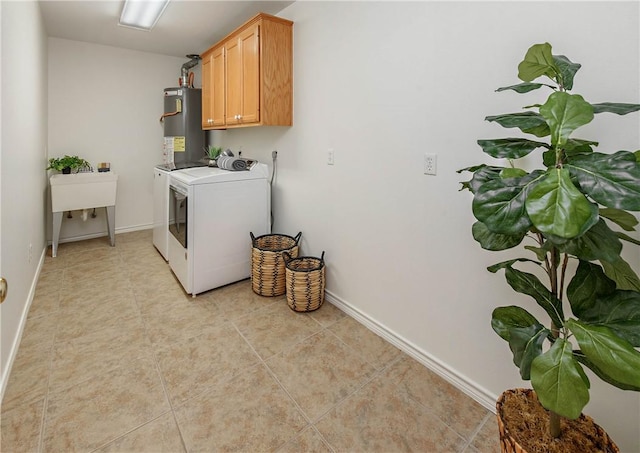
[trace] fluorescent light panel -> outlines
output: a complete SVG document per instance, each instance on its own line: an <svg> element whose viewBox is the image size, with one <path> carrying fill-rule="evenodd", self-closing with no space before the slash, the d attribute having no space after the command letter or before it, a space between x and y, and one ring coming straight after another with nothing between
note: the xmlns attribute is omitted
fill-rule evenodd
<svg viewBox="0 0 640 453"><path fill-rule="evenodd" d="M125 0L124 5L120 19L119 24L123 26L149 31L153 28L164 11L170 0Z"/></svg>

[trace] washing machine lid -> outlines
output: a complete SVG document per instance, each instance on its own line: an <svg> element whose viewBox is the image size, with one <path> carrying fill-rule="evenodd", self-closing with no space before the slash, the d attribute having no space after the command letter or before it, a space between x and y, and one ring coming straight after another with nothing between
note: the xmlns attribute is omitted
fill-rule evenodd
<svg viewBox="0 0 640 453"><path fill-rule="evenodd" d="M269 174L268 167L265 163L257 163L252 166L250 170L236 171L225 170L215 167L198 167L172 171L170 174L171 178L188 185L205 184L245 180L256 179L267 179Z"/></svg>

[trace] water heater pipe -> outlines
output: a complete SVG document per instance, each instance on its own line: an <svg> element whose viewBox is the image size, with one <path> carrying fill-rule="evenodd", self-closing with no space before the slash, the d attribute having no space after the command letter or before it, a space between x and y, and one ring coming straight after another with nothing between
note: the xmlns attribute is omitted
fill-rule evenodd
<svg viewBox="0 0 640 453"><path fill-rule="evenodd" d="M191 58L191 60L183 64L181 68L180 86L189 88L192 83L192 80L189 80L189 70L197 65L202 58L198 55L194 54L185 55L187 58Z"/></svg>

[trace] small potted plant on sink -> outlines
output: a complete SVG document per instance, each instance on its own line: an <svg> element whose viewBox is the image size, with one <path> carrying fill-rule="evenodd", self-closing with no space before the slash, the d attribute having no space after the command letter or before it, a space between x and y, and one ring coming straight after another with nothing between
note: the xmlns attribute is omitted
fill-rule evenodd
<svg viewBox="0 0 640 453"><path fill-rule="evenodd" d="M205 154L206 156L209 160L209 166L217 166L217 159L220 155L222 151L222 148L211 145L208 145L205 149Z"/></svg>
<svg viewBox="0 0 640 453"><path fill-rule="evenodd" d="M548 317L543 323L528 310L516 305L499 306L492 312L492 329L508 343L522 379L531 381L532 388L505 392L498 401L497 410L502 452L545 451L619 451L606 433L581 412L589 400L590 379L584 369L590 369L593 375L622 390L640 392L640 278L622 256L623 244L638 246L640 242L625 232L634 231L638 221L632 212L640 212L640 151L595 152L597 141L572 137L573 133L602 113L624 115L640 110L640 105L604 102L591 104L578 94L570 94L575 74L581 66L562 55L553 55L550 43L531 46L518 68L521 83L497 89L524 94L541 88L552 91L544 103L527 105L524 112L488 116L485 120L535 136L477 140L480 147L490 157L507 160L507 166L480 165L459 170L473 172L473 178L462 185L473 193L472 210L476 220L472 228L473 238L487 251L503 251L522 245L531 255L507 260L489 267L490 272L504 271L508 284L517 292L531 297ZM530 170L532 153L539 149L540 168ZM592 433L586 436L575 435L588 424ZM592 444L575 444L571 439L595 440ZM508 404L520 404L519 409L509 412ZM522 266L529 266L534 273L521 271ZM516 426L517 420L523 421L527 427ZM541 77L546 77L545 83L534 82ZM536 425L544 428L535 435Z"/></svg>
<svg viewBox="0 0 640 453"><path fill-rule="evenodd" d="M60 158L49 158L49 164L46 170L55 170L63 173L64 174L70 174L74 169L76 173L79 169L86 169L90 168L89 162L77 156L72 156L66 155Z"/></svg>

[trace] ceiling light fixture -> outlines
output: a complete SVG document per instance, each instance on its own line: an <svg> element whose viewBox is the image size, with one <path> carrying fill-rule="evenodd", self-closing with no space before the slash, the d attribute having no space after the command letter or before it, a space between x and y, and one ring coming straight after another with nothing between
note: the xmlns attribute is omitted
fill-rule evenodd
<svg viewBox="0 0 640 453"><path fill-rule="evenodd" d="M153 28L164 11L170 0L125 0L120 19L119 25L142 30L149 31Z"/></svg>

